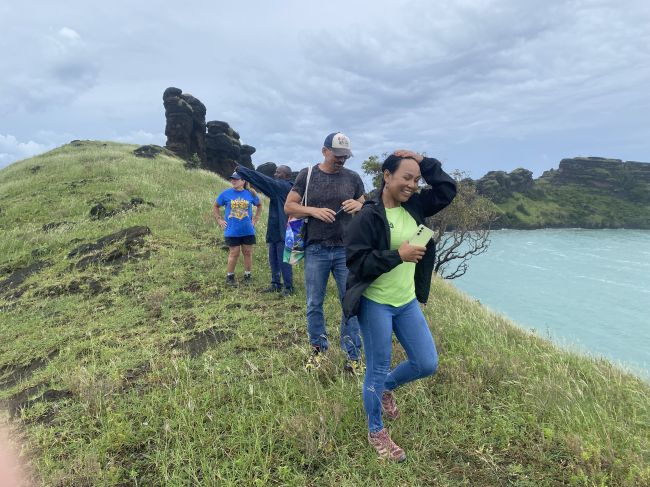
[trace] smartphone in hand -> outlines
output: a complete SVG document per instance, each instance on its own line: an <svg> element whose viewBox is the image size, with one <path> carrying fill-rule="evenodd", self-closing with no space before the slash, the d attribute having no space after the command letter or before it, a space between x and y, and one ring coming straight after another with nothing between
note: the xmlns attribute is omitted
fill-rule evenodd
<svg viewBox="0 0 650 487"><path fill-rule="evenodd" d="M433 230L423 225L419 225L417 229L415 234L408 240L411 245L426 247L426 246L433 236L434 234Z"/></svg>

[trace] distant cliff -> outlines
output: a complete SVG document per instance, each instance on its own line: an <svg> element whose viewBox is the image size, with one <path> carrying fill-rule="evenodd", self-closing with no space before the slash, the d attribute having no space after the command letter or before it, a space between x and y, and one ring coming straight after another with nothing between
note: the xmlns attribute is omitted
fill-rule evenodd
<svg viewBox="0 0 650 487"><path fill-rule="evenodd" d="M555 227L602 228L629 228L650 229L650 163L626 161L596 157L577 157L560 160L559 168L546 171L539 179L533 179L531 170L519 168L509 173L502 171L492 171L473 183L480 194L489 198L498 206L502 213L496 225L503 228L519 228L523 229Z"/></svg>

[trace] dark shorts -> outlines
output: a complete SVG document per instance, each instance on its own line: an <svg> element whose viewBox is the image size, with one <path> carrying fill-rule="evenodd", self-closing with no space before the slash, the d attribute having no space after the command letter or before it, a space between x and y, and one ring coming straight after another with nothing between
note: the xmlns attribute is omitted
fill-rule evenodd
<svg viewBox="0 0 650 487"><path fill-rule="evenodd" d="M225 243L230 247L237 247L241 245L252 245L256 244L256 239L255 235L246 235L248 236L234 237L225 237Z"/></svg>

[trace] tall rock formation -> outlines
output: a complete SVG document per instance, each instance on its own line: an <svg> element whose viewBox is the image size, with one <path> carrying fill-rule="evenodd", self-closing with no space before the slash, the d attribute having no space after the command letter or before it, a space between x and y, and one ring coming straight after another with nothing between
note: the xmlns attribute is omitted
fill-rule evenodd
<svg viewBox="0 0 650 487"><path fill-rule="evenodd" d="M239 164L253 169L252 154L256 151L255 147L241 143L240 136L227 122L219 121L205 122L206 108L197 98L189 94L184 94L179 88L171 87L165 90L163 97L166 120L166 126L165 133L167 137L166 147L183 159L188 160L196 153L201 162L201 167L217 173L227 178L231 175L235 167Z"/></svg>
<svg viewBox="0 0 650 487"><path fill-rule="evenodd" d="M166 147L180 157L187 160L195 153L203 163L206 159L206 151L205 134L206 126L205 122L206 108L198 99L189 94L183 94L181 90L175 87L171 87L166 89L163 95L163 100L165 109L166 123L165 134L167 138Z"/></svg>

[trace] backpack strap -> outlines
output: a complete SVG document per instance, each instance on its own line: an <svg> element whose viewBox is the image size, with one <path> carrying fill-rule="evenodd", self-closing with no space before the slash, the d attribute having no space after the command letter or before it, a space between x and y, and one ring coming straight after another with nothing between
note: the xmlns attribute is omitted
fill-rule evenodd
<svg viewBox="0 0 650 487"><path fill-rule="evenodd" d="M309 165L307 176L306 180L305 189L302 200L301 201L301 205L306 206L307 206L307 200L308 190L310 179L312 172L313 166Z"/></svg>

